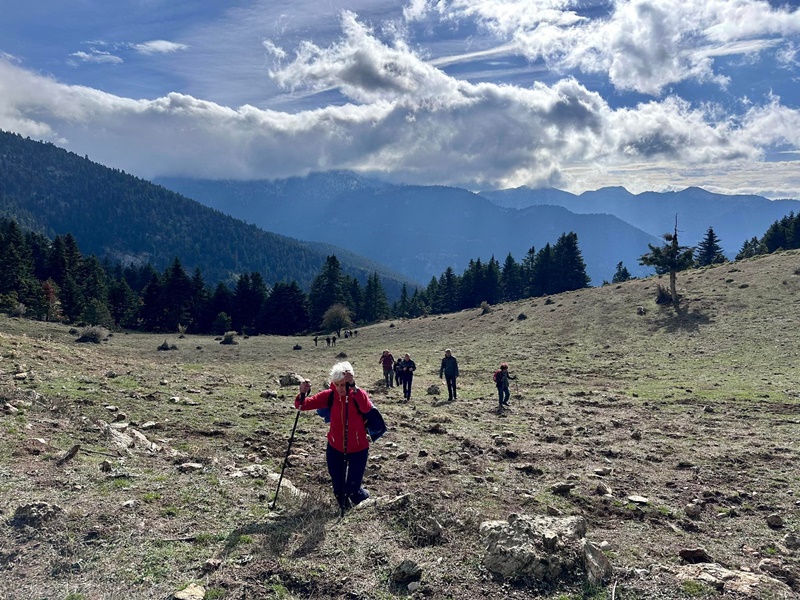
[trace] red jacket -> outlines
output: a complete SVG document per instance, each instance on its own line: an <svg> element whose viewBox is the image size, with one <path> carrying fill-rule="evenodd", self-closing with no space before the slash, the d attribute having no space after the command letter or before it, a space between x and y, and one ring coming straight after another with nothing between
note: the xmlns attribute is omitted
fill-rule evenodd
<svg viewBox="0 0 800 600"><path fill-rule="evenodd" d="M295 407L301 410L314 410L328 407L330 396L330 390L334 390L334 395L330 418L330 426L327 436L328 441L333 448L340 452L344 452L344 437L345 401L336 390L335 386L331 384L330 388L306 398L301 406L299 393L295 400ZM368 394L360 388L351 388L347 396L348 423L347 448L347 454L358 452L369 448L369 441L363 415L372 410L373 406Z"/></svg>

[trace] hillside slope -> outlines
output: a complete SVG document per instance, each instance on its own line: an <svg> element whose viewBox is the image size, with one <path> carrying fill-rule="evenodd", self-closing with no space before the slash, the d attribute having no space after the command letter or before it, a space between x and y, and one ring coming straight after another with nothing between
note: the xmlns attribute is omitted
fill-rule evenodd
<svg viewBox="0 0 800 600"><path fill-rule="evenodd" d="M390 598L409 594L391 578L405 559L420 567L420 593L428 598L675 599L725 596L751 598L796 598L800 559L797 546L800 443L800 358L795 331L800 330L800 251L792 251L678 274L681 309L655 305L657 277L630 282L440 316L375 324L331 348L300 338L252 337L230 347L202 337L171 338L178 351L157 352L164 336L115 335L99 346L77 345L65 326L0 317L0 389L10 408L0 413L0 502L5 520L0 529L0 587L10 599L75 595L113 599L166 597L190 583L201 583L214 598ZM343 353L354 365L357 384L368 391L389 424L389 433L372 447L365 483L375 500L339 520L331 501L324 459L326 426L313 412L301 414L285 477L309 496L304 501L282 492L274 512L269 507L295 418L293 387L280 388L278 377L292 371L310 378L316 391L324 387L328 369ZM590 540L603 545L615 572L605 588L588 587L578 573L550 587L502 580L486 569L480 524L512 515L584 516ZM377 360L384 348L411 355L417 365L411 403L403 403L399 388L384 389ZM458 401L425 391L439 383L438 370L444 347L452 348L461 370ZM504 361L514 375L510 410L499 412L491 374ZM56 504L41 521L33 521L19 509L37 502ZM679 553L700 547L708 562L688 566ZM131 447L116 445L113 432L144 435ZM733 585L749 580L748 594L735 596ZM75 443L82 448L72 459L58 462Z"/></svg>
<svg viewBox="0 0 800 600"><path fill-rule="evenodd" d="M404 278L384 266L344 249L323 247L261 230L152 183L103 166L52 145L33 141L0 131L0 214L18 219L23 225L51 236L72 233L83 252L128 263L151 263L161 271L177 256L189 272L199 268L207 282L226 281L244 272L259 271L268 283L295 280L307 290L331 250L335 250L345 272L364 281L371 272L380 272L388 295L397 297Z"/></svg>

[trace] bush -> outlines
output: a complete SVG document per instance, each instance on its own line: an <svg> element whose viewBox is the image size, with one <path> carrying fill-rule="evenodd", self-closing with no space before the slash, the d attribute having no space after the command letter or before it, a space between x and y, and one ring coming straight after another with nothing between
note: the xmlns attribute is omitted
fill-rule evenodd
<svg viewBox="0 0 800 600"><path fill-rule="evenodd" d="M670 291L664 286L660 284L657 284L657 293L656 304L662 305L663 304L672 304L672 297Z"/></svg>
<svg viewBox="0 0 800 600"><path fill-rule="evenodd" d="M239 342L234 337L238 334L234 331L227 331L224 335L220 344L225 345L237 345Z"/></svg>
<svg viewBox="0 0 800 600"><path fill-rule="evenodd" d="M524 313L520 313L517 318L519 321L527 319L527 315Z"/></svg>
<svg viewBox="0 0 800 600"><path fill-rule="evenodd" d="M95 343L99 344L107 338L108 332L105 328L97 326L92 326L83 330L80 337L75 341L78 343Z"/></svg>
<svg viewBox="0 0 800 600"><path fill-rule="evenodd" d="M480 305L482 315L489 313L491 310L490 304L486 301L482 301Z"/></svg>
<svg viewBox="0 0 800 600"><path fill-rule="evenodd" d="M163 343L159 346L157 348L158 351L163 351L176 350L178 349L176 345L171 345L167 342L166 338Z"/></svg>
<svg viewBox="0 0 800 600"><path fill-rule="evenodd" d="M293 346L293 350L300 351L298 350L302 350L302 346L300 344L296 344Z"/></svg>

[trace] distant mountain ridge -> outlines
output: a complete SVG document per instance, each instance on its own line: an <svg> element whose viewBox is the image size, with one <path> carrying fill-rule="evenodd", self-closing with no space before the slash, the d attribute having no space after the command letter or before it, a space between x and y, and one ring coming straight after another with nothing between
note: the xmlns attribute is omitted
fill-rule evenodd
<svg viewBox="0 0 800 600"><path fill-rule="evenodd" d="M562 233L575 231L593 285L612 278L617 263L623 260L634 275L646 275L651 271L638 265L638 257L647 251L647 243L660 243L657 238L639 230L611 215L579 215L556 206L536 206L520 211L499 207L480 195L454 187L391 185L344 171L287 180L240 182L160 178L158 182L208 205L277 233L335 243L385 264L407 276L425 283L451 267L459 274L473 258L488 261L493 254L502 264L509 251L519 263L532 246L538 250L548 243L554 244Z"/></svg>
<svg viewBox="0 0 800 600"><path fill-rule="evenodd" d="M345 273L365 281L369 273L378 272L390 298L398 298L401 285L412 281L371 260L358 256L344 248L293 239L259 229L158 185L101 165L50 144L38 142L0 131L0 214L16 219L23 225L51 236L71 233L79 243L82 252L125 262L150 262L161 271L177 256L189 273L199 267L207 283L230 280L241 273L260 272L268 283L294 280L307 289L330 253L335 253Z"/></svg>
<svg viewBox="0 0 800 600"><path fill-rule="evenodd" d="M726 195L713 193L697 187L691 187L679 192L648 192L633 194L621 187L609 187L576 195L556 189L532 189L523 187L514 189L479 192L483 196L502 207L523 209L533 206L552 205L561 206L575 213L586 214L602 213L611 214L650 234L658 236L673 230L676 216L682 245L694 246L703 238L709 227L713 227L726 254L731 258L735 256L744 242L754 236L761 237L771 224L792 212L800 213L800 200L771 200L757 195Z"/></svg>
<svg viewBox="0 0 800 600"><path fill-rule="evenodd" d="M547 243L554 243L560 234L575 230L593 285L611 278L620 260L634 276L650 275L653 271L638 264L639 257L648 251L647 244L663 244L662 235L674 230L676 216L681 245L696 246L712 226L728 258L734 258L746 240L762 236L770 225L793 211L800 212L800 200L771 200L758 196L716 194L697 187L678 192L648 192L634 195L621 187L606 188L577 195L555 189L522 188L474 193L451 187L393 185L347 172L331 172L274 181L217 181L161 178L162 184L216 208L277 233L308 239L326 240L372 257L423 283L450 266L460 273L472 258L488 259L493 255L502 262L509 251L519 262L531 246L538 249Z"/></svg>

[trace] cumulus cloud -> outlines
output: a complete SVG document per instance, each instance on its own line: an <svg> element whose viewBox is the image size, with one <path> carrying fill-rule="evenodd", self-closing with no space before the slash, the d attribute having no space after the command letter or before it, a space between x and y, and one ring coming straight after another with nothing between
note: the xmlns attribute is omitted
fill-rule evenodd
<svg viewBox="0 0 800 600"><path fill-rule="evenodd" d="M133 49L142 54L150 55L153 54L167 54L188 49L189 46L179 43L163 40L153 40L142 43L132 45Z"/></svg>
<svg viewBox="0 0 800 600"><path fill-rule="evenodd" d="M290 113L247 106L232 108L174 92L152 100L132 100L84 87L67 85L28 71L10 60L0 60L0 127L43 139L59 140L69 149L141 176L177 175L229 178L274 178L332 169L351 169L419 183L455 184L472 187L555 186L571 189L614 173L618 184L649 172L654 178L669 172L747 173L761 167L766 149L800 145L800 113L772 97L766 104L750 103L744 116L735 119L721 105L694 105L673 95L628 107L614 108L600 95L569 76L552 84L534 83L531 87L462 81L439 70L399 36L381 40L351 12L342 14L342 36L324 48L308 42L299 45L291 58L271 42L262 46L279 60L270 75L286 89L310 92L333 89L343 93L346 104ZM634 42L641 35L629 31Z"/></svg>
<svg viewBox="0 0 800 600"><path fill-rule="evenodd" d="M494 35L515 42L519 52L533 61L542 60L555 69L607 74L611 83L621 90L628 90L658 96L671 84L689 80L725 85L728 79L716 71L715 56L756 53L776 45L786 46L791 42L780 37L800 35L800 9L784 6L774 7L764 0L619 0L610 4L608 16L589 20L579 12L584 3L577 0L442 0L434 4L415 2L410 5L409 15L418 19L435 16L456 21L475 20Z"/></svg>

